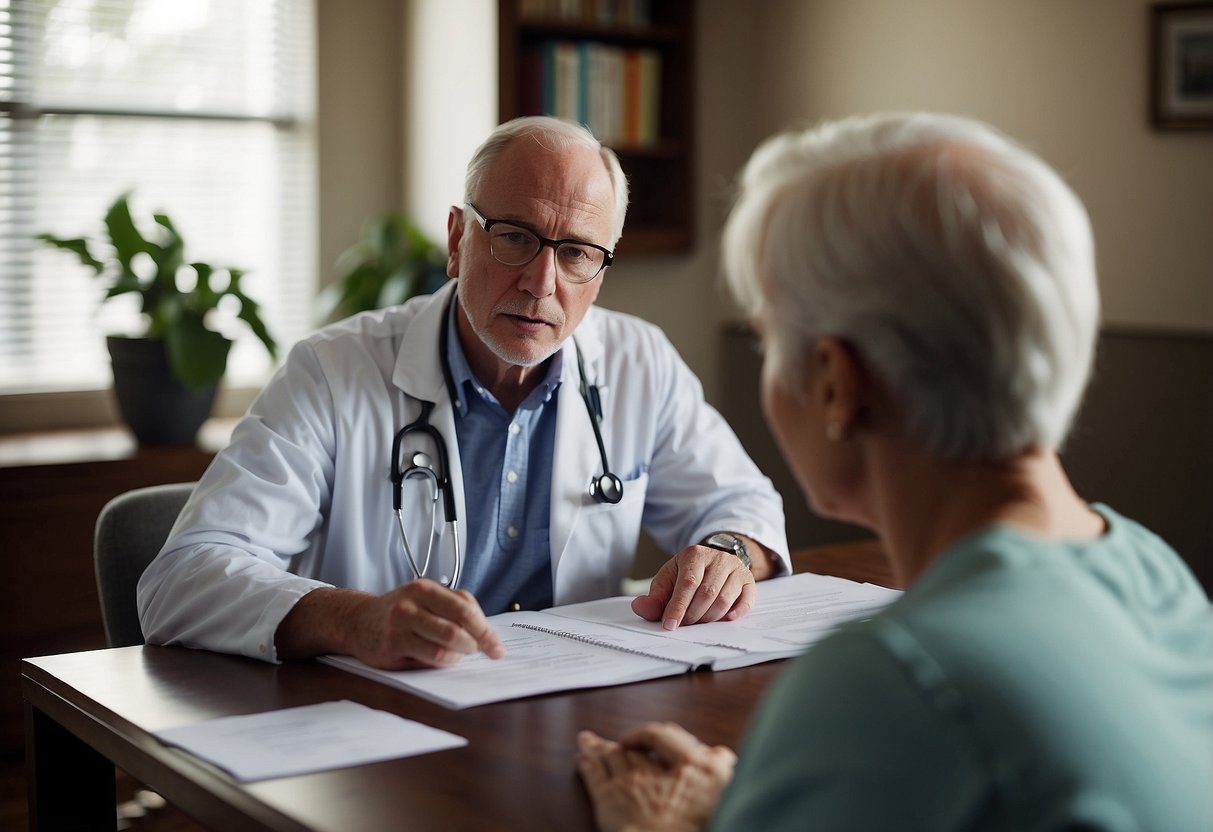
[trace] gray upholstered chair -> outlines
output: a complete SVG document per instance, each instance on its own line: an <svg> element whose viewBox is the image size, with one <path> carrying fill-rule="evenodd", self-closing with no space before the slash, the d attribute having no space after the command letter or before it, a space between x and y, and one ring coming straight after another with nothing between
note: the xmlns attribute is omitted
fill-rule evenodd
<svg viewBox="0 0 1213 832"><path fill-rule="evenodd" d="M110 647L118 647L143 644L144 640L137 613L136 589L139 578L163 545L177 517L193 489L195 482L151 486L126 492L114 498L102 508L96 523L94 556L96 577L105 631Z"/></svg>

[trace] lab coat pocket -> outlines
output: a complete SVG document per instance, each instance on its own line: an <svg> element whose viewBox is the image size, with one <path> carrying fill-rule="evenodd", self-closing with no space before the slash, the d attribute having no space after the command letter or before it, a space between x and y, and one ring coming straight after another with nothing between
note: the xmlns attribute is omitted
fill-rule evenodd
<svg viewBox="0 0 1213 832"><path fill-rule="evenodd" d="M623 497L618 504L599 503L587 494L579 511L566 552L571 553L572 557L562 558L557 579L557 604L618 595L621 580L630 568L639 538L649 476L645 472L623 482Z"/></svg>
<svg viewBox="0 0 1213 832"><path fill-rule="evenodd" d="M642 472L632 479L623 481L623 496L617 504L599 503L587 494L574 531L579 546L587 547L585 551L609 552L611 562L621 559L629 561L634 553L640 532L649 476L647 472Z"/></svg>
<svg viewBox="0 0 1213 832"><path fill-rule="evenodd" d="M620 501L615 504L600 502L588 493L588 489L583 493L581 509L582 514L626 512L632 507L639 506L642 510L647 489L649 475L646 469L639 469L621 479L623 491Z"/></svg>

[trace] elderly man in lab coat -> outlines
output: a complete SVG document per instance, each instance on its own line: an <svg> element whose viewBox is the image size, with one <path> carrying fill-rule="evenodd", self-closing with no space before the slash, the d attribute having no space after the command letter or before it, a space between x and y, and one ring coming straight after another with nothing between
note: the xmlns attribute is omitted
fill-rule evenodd
<svg viewBox="0 0 1213 832"><path fill-rule="evenodd" d="M342 652L384 669L448 665L475 651L499 658L504 649L484 616L516 608L539 608L619 594L642 527L673 556L633 604L636 614L670 627L741 617L755 604L754 580L789 571L781 501L718 413L704 402L700 385L659 330L633 317L593 307L623 228L628 186L613 153L577 124L533 116L499 126L469 163L464 203L449 210L447 271L452 280L434 295L338 322L296 345L200 481L163 549L139 582L139 609L145 636L151 643L177 643L272 660Z"/></svg>

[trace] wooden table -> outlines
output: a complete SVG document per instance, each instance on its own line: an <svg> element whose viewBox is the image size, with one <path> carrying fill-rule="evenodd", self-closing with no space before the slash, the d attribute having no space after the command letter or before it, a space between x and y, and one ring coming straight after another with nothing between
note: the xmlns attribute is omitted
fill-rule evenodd
<svg viewBox="0 0 1213 832"><path fill-rule="evenodd" d="M850 542L824 545L793 551L791 557L794 572L815 572L821 574L834 575L861 582L868 582L892 588L903 589L903 585L895 575L891 564L886 557L879 541L875 539L866 539Z"/></svg>
<svg viewBox="0 0 1213 832"><path fill-rule="evenodd" d="M41 657L22 662L22 691L25 702L31 829L102 829L114 826L113 765L117 765L205 825L218 830L331 830L335 832L411 829L592 829L592 812L573 765L576 732L584 727L614 737L643 720L676 720L707 742L736 746L758 699L782 666L777 662L724 672L700 672L635 684L534 697L459 711L451 711L387 686L310 661L275 666L248 659L186 649L143 646ZM242 784L217 769L155 739L150 731L223 716L280 709L336 699L348 699L465 736L470 744L460 749L315 774ZM879 574L880 550L855 548L847 565L855 575ZM798 552L801 566L819 555Z"/></svg>

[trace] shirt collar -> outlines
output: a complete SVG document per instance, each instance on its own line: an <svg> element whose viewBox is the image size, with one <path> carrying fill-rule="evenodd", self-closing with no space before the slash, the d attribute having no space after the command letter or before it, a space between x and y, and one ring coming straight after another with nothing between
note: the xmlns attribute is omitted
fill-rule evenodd
<svg viewBox="0 0 1213 832"><path fill-rule="evenodd" d="M453 396L456 411L461 417L466 415L469 407L468 396L475 394L496 404L496 399L476 377L469 364L458 335L455 305L460 301L455 293L446 314L448 323L445 350L452 381L460 395ZM559 385L563 371L565 347L563 346L552 356L543 379L538 386L527 398L527 402L537 401L547 403Z"/></svg>

